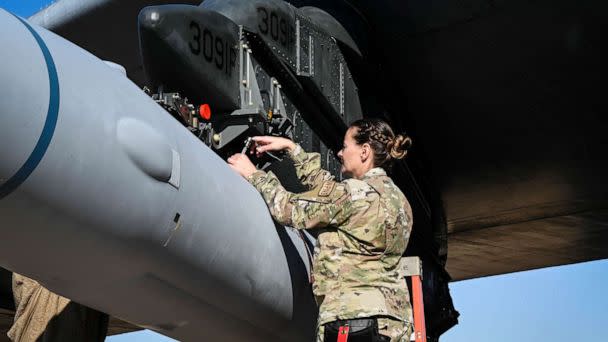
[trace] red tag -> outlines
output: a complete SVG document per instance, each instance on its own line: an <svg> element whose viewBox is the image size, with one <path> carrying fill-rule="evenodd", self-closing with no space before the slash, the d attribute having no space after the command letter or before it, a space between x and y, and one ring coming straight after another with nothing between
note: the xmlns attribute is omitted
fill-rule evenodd
<svg viewBox="0 0 608 342"><path fill-rule="evenodd" d="M338 334L338 337L337 342L347 342L348 338L349 331L349 327L348 325L346 326L340 326Z"/></svg>

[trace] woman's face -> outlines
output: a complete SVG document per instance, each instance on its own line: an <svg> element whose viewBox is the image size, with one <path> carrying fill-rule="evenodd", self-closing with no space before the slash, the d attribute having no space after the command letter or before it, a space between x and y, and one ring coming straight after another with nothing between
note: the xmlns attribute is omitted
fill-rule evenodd
<svg viewBox="0 0 608 342"><path fill-rule="evenodd" d="M344 138L343 145L342 149L338 152L338 156L340 159L342 164L341 171L344 174L357 177L359 171L362 167L362 146L357 144L353 137L357 130L357 127L350 127L347 131Z"/></svg>

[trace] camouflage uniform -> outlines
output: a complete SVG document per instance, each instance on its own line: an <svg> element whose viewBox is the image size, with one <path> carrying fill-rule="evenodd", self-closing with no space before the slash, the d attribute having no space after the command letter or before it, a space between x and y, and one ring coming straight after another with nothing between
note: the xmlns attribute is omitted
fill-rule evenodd
<svg viewBox="0 0 608 342"><path fill-rule="evenodd" d="M294 162L297 176L310 191L297 194L286 191L272 172L255 171L248 179L263 196L273 217L281 224L301 229L319 228L313 268L313 291L319 304L318 341L322 341L323 325L334 320L377 316L381 333L391 337L391 341L409 341L412 318L409 294L404 278L404 271L401 262L410 234L412 225L411 207L404 195L380 167L368 171L361 180L351 179L336 183L328 171L321 170L319 153L305 153L298 144L290 155Z"/></svg>
<svg viewBox="0 0 608 342"><path fill-rule="evenodd" d="M105 340L108 326L108 315L76 303L68 299L50 291L34 280L13 272L13 292L16 308L14 323L7 334L11 341L20 342L79 342L83 341L92 342Z"/></svg>

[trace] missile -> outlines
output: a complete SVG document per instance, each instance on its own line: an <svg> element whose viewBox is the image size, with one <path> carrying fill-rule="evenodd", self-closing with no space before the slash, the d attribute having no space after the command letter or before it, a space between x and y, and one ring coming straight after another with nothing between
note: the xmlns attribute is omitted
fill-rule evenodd
<svg viewBox="0 0 608 342"><path fill-rule="evenodd" d="M36 279L49 289L76 301L135 324L180 340L241 341L310 341L314 335L316 309L308 281L309 265L305 241L289 228L277 227L257 191L228 167L226 163L117 69L62 38L0 9L0 61L0 219L0 266Z"/></svg>

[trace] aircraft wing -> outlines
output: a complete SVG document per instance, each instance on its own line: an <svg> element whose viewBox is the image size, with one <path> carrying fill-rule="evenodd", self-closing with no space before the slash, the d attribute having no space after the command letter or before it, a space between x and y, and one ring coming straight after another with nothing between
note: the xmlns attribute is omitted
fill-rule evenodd
<svg viewBox="0 0 608 342"><path fill-rule="evenodd" d="M440 256L447 257L445 267L454 281L606 258L608 237L608 187L603 178L608 171L606 152L608 145L604 132L608 124L605 117L606 105L597 83L602 81L605 53L600 52L603 40L599 32L605 31L606 5L599 2L584 6L569 0L528 2L469 1L462 3L411 1L404 4L396 2L294 1L295 6L316 5L334 15L348 29L356 26L349 15L374 28L372 38L350 31L370 61L385 65L388 82L376 86L386 88L393 120L414 137L415 146L408 166L416 189L407 194L423 217L415 222L441 217L434 233ZM62 0L31 17L30 21L53 31L102 58L123 65L131 79L142 87L145 83L137 33L137 15L143 6L173 3L197 4L199 1L86 1ZM363 77L371 84L375 79Z"/></svg>
<svg viewBox="0 0 608 342"><path fill-rule="evenodd" d="M437 187L447 220L448 251L446 267L454 281L600 259L608 257L608 184L605 179L608 168L606 129L608 121L604 114L608 109L599 82L607 76L601 33L606 30L606 3L594 2L583 5L575 1L561 1L513 2L468 1L466 5L445 2L439 10L426 2L408 10L393 8L386 13L400 13L386 19L389 23L405 16L403 30L411 33L396 52L394 64L402 67L397 74L402 83L404 96L395 97L407 115L427 162L426 172ZM392 27L389 40L395 40L399 29Z"/></svg>

